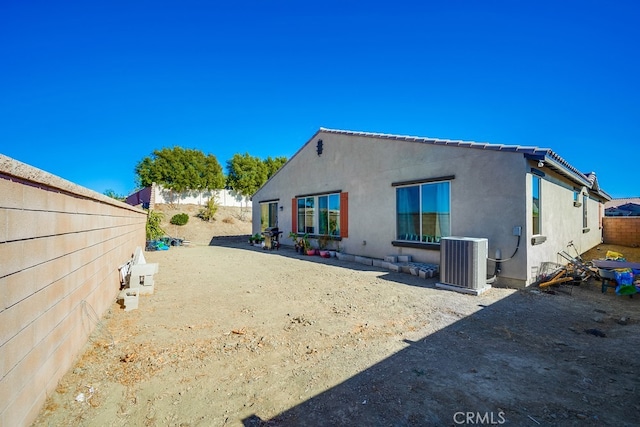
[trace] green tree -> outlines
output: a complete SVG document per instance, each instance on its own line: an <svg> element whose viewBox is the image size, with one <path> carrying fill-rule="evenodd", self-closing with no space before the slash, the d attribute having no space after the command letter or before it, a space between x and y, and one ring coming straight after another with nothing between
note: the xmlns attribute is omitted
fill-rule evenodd
<svg viewBox="0 0 640 427"><path fill-rule="evenodd" d="M287 158L283 156L273 158L269 156L264 162L267 168L267 179L271 178L287 161Z"/></svg>
<svg viewBox="0 0 640 427"><path fill-rule="evenodd" d="M103 195L120 201L124 201L126 200L126 196L122 195L118 195L113 189L108 189L104 191Z"/></svg>
<svg viewBox="0 0 640 427"><path fill-rule="evenodd" d="M232 189L245 196L250 196L254 193L287 162L287 157L279 157L273 158L269 156L267 159L263 160L245 153L245 155L235 154L232 159L227 162L227 168L228 172L227 179L227 186Z"/></svg>
<svg viewBox="0 0 640 427"><path fill-rule="evenodd" d="M206 155L201 151L193 149L186 149L177 146L154 151L151 156L143 158L135 167L138 184L142 188L149 186L154 182L159 184L173 192L183 192L189 190L207 190L223 188L225 181L223 171L215 156L211 154Z"/></svg>
<svg viewBox="0 0 640 427"><path fill-rule="evenodd" d="M264 162L259 158L251 156L246 152L244 155L236 154L227 162L228 175L227 176L227 185L234 190L245 196L251 196L265 183L268 178L268 169Z"/></svg>

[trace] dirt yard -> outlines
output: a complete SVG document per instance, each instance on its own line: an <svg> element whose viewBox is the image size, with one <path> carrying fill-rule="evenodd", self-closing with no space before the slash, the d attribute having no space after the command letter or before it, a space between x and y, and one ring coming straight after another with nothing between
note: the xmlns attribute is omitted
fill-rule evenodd
<svg viewBox="0 0 640 427"><path fill-rule="evenodd" d="M637 425L640 412L640 294L633 298L601 293L599 283L556 288L552 294L535 288L525 290L493 289L478 297L436 289L433 281L332 259L302 256L287 248L271 252L247 245L246 239L224 231L222 224L250 233L247 223L232 212L221 212L220 219L211 224L195 224L214 234L199 238L190 237L192 245L145 253L147 261L161 264L153 295L141 297L138 310L126 312L116 302L100 322L80 358L48 400L34 426L323 426L334 425L435 426L483 424L529 426L628 426ZM640 261L639 249L615 247L631 261ZM599 255L608 248L592 251Z"/></svg>

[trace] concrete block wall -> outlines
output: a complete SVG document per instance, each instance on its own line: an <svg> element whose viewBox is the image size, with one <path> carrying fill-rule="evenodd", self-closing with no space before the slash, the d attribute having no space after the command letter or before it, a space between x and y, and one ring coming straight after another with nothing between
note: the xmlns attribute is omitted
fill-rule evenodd
<svg viewBox="0 0 640 427"><path fill-rule="evenodd" d="M640 217L605 217L603 219L603 242L606 244L613 244L627 246L631 247L640 246Z"/></svg>
<svg viewBox="0 0 640 427"><path fill-rule="evenodd" d="M95 314L101 317L114 302L120 287L118 267L130 259L137 246L144 247L146 216L145 212L4 156L0 154L0 426L27 426L36 418L48 395L54 391L59 380L73 364L95 326Z"/></svg>

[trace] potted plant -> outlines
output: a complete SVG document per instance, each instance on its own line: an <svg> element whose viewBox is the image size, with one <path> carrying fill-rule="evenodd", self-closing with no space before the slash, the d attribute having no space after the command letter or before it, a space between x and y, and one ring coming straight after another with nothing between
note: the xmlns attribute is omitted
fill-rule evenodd
<svg viewBox="0 0 640 427"><path fill-rule="evenodd" d="M293 242L295 251L298 252L300 252L301 248L301 238L295 232L291 231L288 236Z"/></svg>
<svg viewBox="0 0 640 427"><path fill-rule="evenodd" d="M301 239L301 243L302 251L303 254L311 255L315 255L315 249L313 248L312 247L308 234L304 234Z"/></svg>
<svg viewBox="0 0 640 427"><path fill-rule="evenodd" d="M331 256L328 249L327 248L331 240L330 236L326 234L325 234L318 237L319 254L321 257L328 258Z"/></svg>

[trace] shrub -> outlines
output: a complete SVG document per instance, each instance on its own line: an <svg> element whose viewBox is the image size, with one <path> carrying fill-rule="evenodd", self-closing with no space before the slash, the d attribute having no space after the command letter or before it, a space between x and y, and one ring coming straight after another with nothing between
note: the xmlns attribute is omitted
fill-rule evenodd
<svg viewBox="0 0 640 427"><path fill-rule="evenodd" d="M218 206L213 196L208 201L204 208L199 212L198 216L202 219L206 221L211 221L213 220L218 208Z"/></svg>
<svg viewBox="0 0 640 427"><path fill-rule="evenodd" d="M188 214L184 213L180 213L175 215L170 219L170 223L174 225L178 225L181 226L187 224L189 218Z"/></svg>
<svg viewBox="0 0 640 427"><path fill-rule="evenodd" d="M161 222L165 215L162 212L150 210L148 213L146 225L146 236L147 240L154 240L158 238L163 236L165 233L160 226Z"/></svg>

